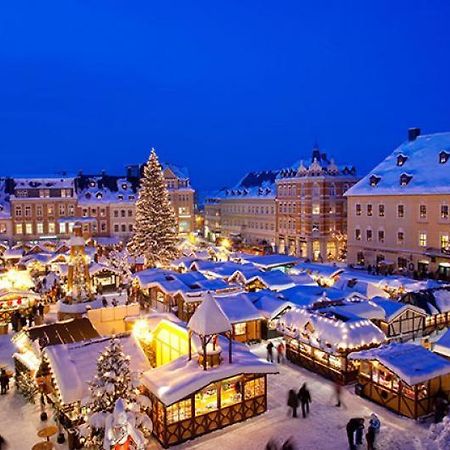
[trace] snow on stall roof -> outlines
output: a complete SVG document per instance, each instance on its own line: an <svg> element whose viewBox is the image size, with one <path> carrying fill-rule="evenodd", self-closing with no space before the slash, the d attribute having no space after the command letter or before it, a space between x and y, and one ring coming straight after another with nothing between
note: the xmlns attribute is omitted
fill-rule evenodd
<svg viewBox="0 0 450 450"><path fill-rule="evenodd" d="M329 309L331 310L323 312L296 308L290 310L280 318L278 329L283 333L313 346L332 353L339 350L356 349L369 345L377 345L384 342L386 338L384 333L368 319L363 319L350 313L344 315L340 311Z"/></svg>
<svg viewBox="0 0 450 450"><path fill-rule="evenodd" d="M395 195L404 194L409 195L446 194L450 194L450 185L449 180L450 174L449 161L442 164L438 161L441 150L450 153L450 132L418 136L414 141L405 141L363 178L346 192L345 196L384 195ZM403 173L412 176L411 180L404 186L400 186L400 178ZM406 160L401 166L397 165L397 157L400 155L406 156ZM374 175L380 178L376 186L371 186L370 178Z"/></svg>
<svg viewBox="0 0 450 450"><path fill-rule="evenodd" d="M279 293L284 299L291 302L300 307L308 307L319 301L328 300L337 300L344 299L347 294L342 290L331 288L326 288L316 285L317 286L305 285L299 285L280 291Z"/></svg>
<svg viewBox="0 0 450 450"><path fill-rule="evenodd" d="M439 308L441 312L446 312L450 311L450 290L444 289L434 289L433 293L436 303Z"/></svg>
<svg viewBox="0 0 450 450"><path fill-rule="evenodd" d="M268 269L280 266L289 265L293 265L297 264L301 261L299 258L288 255L281 254L261 255L249 255L241 254L241 260L253 264L258 267Z"/></svg>
<svg viewBox="0 0 450 450"><path fill-rule="evenodd" d="M88 384L93 378L96 372L97 360L100 353L104 351L105 347L109 345L111 338L101 338L78 343L54 345L46 347L44 351L44 356L48 359L52 372L61 395L62 403L69 404L80 401L83 403L88 397L89 393ZM132 335L124 335L116 337L120 339L125 354L130 356L130 371L141 374L151 367L143 351Z"/></svg>
<svg viewBox="0 0 450 450"><path fill-rule="evenodd" d="M287 309L293 308L295 306L292 302L285 301L273 295L267 294L262 295L253 299L249 296L255 306L260 312L267 320L271 320L277 317L282 312Z"/></svg>
<svg viewBox="0 0 450 450"><path fill-rule="evenodd" d="M199 335L203 336L222 333L222 332L231 331L232 327L226 315L212 295L209 293L204 296L203 302L198 307L188 322L188 328Z"/></svg>
<svg viewBox="0 0 450 450"><path fill-rule="evenodd" d="M293 280L290 276L279 270L274 270L267 272L261 272L251 278L247 279L247 283L249 283L258 280L269 288L273 290L283 290L296 286Z"/></svg>
<svg viewBox="0 0 450 450"><path fill-rule="evenodd" d="M422 309L416 306L409 304L402 303L398 301L384 298L380 297L375 297L370 300L385 311L385 319L390 321L402 312L407 309L411 309L420 314L426 315L426 312Z"/></svg>
<svg viewBox="0 0 450 450"><path fill-rule="evenodd" d="M450 329L447 329L442 336L440 336L438 340L434 343L433 348L432 347L433 352L440 354L448 358L450 358Z"/></svg>
<svg viewBox="0 0 450 450"><path fill-rule="evenodd" d="M322 313L328 311L332 312L336 312L344 317L346 316L350 318L374 319L385 320L385 311L379 306L373 302L366 300L354 301L346 299L338 304L330 307L319 308Z"/></svg>
<svg viewBox="0 0 450 450"><path fill-rule="evenodd" d="M253 304L245 293L229 296L220 296L216 297L217 302L225 314L231 324L234 324L249 321L262 319L263 317L259 310Z"/></svg>
<svg viewBox="0 0 450 450"><path fill-rule="evenodd" d="M161 402L167 406L177 402L214 382L242 374L273 374L278 373L276 366L257 356L250 352L244 345L233 342L233 361L230 365L228 358L224 357L220 365L216 367L205 370L200 366L196 356L190 362L187 356L183 356L165 365L146 371L142 378L142 384L161 400ZM228 345L225 339L219 338L219 344L223 349Z"/></svg>
<svg viewBox="0 0 450 450"><path fill-rule="evenodd" d="M391 344L372 349L352 353L349 357L355 360L376 360L393 372L410 386L413 386L439 376L450 374L450 362L419 345L407 343L391 343Z"/></svg>

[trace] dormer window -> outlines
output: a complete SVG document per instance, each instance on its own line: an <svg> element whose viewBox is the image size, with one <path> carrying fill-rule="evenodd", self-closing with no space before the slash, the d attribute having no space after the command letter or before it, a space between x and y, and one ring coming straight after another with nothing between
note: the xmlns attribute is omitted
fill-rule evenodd
<svg viewBox="0 0 450 450"><path fill-rule="evenodd" d="M400 176L400 184L401 186L405 186L408 185L412 178L412 176L404 173Z"/></svg>
<svg viewBox="0 0 450 450"><path fill-rule="evenodd" d="M124 198L122 194L119 194L118 197L119 200L123 200L123 198Z"/></svg>
<svg viewBox="0 0 450 450"><path fill-rule="evenodd" d="M122 189L125 190L127 190L128 186L126 183L123 183L122 185Z"/></svg>
<svg viewBox="0 0 450 450"><path fill-rule="evenodd" d="M95 181L92 181L89 183L90 187L95 187L96 185Z"/></svg>
<svg viewBox="0 0 450 450"><path fill-rule="evenodd" d="M374 187L377 186L381 179L381 177L374 175L372 175L369 180L370 186Z"/></svg>
<svg viewBox="0 0 450 450"><path fill-rule="evenodd" d="M96 198L98 199L102 199L103 195L101 192L99 192L96 194Z"/></svg>
<svg viewBox="0 0 450 450"><path fill-rule="evenodd" d="M88 199L92 198L91 197L91 195L89 192L85 194L85 198Z"/></svg>
<svg viewBox="0 0 450 450"><path fill-rule="evenodd" d="M406 161L408 158L408 157L402 154L401 154L397 156L397 166L403 166Z"/></svg>
<svg viewBox="0 0 450 450"><path fill-rule="evenodd" d="M441 164L446 164L450 157L450 153L444 150L439 153L439 163Z"/></svg>
<svg viewBox="0 0 450 450"><path fill-rule="evenodd" d="M130 200L135 200L135 196L133 195L129 195L128 198Z"/></svg>

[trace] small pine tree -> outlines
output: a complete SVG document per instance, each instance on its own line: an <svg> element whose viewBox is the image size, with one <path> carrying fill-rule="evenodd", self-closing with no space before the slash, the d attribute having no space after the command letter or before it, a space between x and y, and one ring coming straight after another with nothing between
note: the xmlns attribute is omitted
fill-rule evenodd
<svg viewBox="0 0 450 450"><path fill-rule="evenodd" d="M119 339L113 338L110 343L100 355L97 361L97 372L89 386L90 394L90 399L87 405L86 425L81 432L85 439L85 448L102 449L105 432L105 425L106 417L113 412L116 401L120 398L124 400L130 410L134 412L134 420L137 428L140 428L144 435L148 435L149 420L141 411L139 391L130 371L130 358L124 352Z"/></svg>
<svg viewBox="0 0 450 450"><path fill-rule="evenodd" d="M142 178L139 193L139 197L136 203L136 210L134 234L128 245L128 250L133 257L145 256L146 267L153 267L158 264L165 265L178 256L177 241L177 224L174 210L169 200L169 196L160 163L154 149L152 149L149 159L144 168L144 174Z"/></svg>

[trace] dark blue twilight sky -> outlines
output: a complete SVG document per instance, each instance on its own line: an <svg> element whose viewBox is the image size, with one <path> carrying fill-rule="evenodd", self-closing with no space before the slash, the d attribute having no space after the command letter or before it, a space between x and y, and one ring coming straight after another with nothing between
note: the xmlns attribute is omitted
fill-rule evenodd
<svg viewBox="0 0 450 450"><path fill-rule="evenodd" d="M150 146L156 147L162 159L189 167L194 187L209 189L235 183L246 170L285 166L309 154L316 136L322 148L334 155L337 161L355 163L361 176L405 138L408 126L419 126L426 132L450 130L450 2L446 0L390 0L356 1L176 0L87 0L3 1L0 8L0 174L88 170L121 171L124 165L146 159Z"/></svg>

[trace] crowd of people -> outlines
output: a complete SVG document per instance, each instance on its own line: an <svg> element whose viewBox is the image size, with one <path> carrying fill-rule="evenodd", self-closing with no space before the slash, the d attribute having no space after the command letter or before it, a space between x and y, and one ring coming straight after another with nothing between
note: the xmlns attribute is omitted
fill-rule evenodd
<svg viewBox="0 0 450 450"><path fill-rule="evenodd" d="M31 308L28 312L21 312L18 308L13 312L11 316L11 325L14 332L20 331L23 327L27 326L32 327L30 326L37 325L43 323L45 310L45 305L40 301L33 304Z"/></svg>

